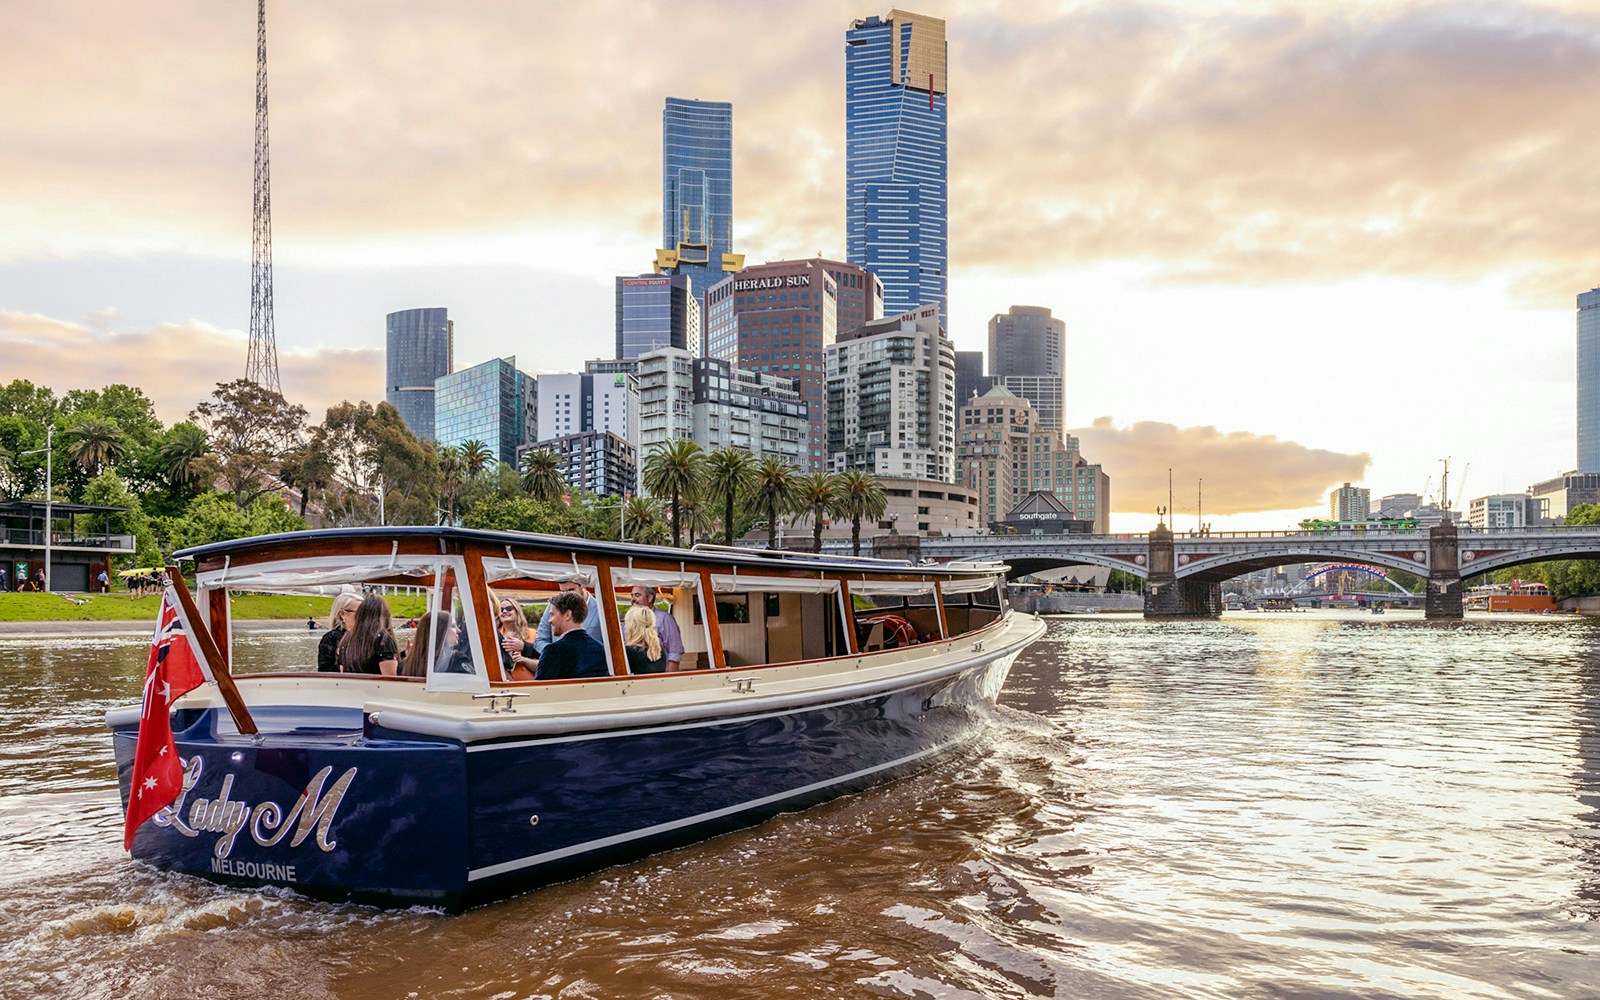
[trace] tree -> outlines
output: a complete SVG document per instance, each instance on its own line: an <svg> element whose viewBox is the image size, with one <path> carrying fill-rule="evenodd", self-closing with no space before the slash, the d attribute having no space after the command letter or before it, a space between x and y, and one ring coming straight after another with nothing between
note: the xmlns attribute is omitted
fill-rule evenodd
<svg viewBox="0 0 1600 1000"><path fill-rule="evenodd" d="M768 549L776 548L776 534L779 517L793 509L796 493L796 469L774 456L769 456L762 459L757 466L752 494L755 504L767 514Z"/></svg>
<svg viewBox="0 0 1600 1000"><path fill-rule="evenodd" d="M658 497L670 495L672 504L672 545L680 548L683 519L680 505L683 495L696 491L705 455L699 445L690 439L675 439L656 446L647 458L644 465L643 484L650 493Z"/></svg>
<svg viewBox="0 0 1600 1000"><path fill-rule="evenodd" d="M165 432L156 448L158 470L174 492L191 489L201 484L205 469L204 460L211 450L205 431L193 423L185 421L176 424Z"/></svg>
<svg viewBox="0 0 1600 1000"><path fill-rule="evenodd" d="M524 453L522 460L522 481L529 495L539 501L552 501L560 499L569 489L561 475L562 457L557 453L547 448L537 448Z"/></svg>
<svg viewBox="0 0 1600 1000"><path fill-rule="evenodd" d="M476 479L494 456L488 446L480 440L474 439L463 442L460 449L468 478Z"/></svg>
<svg viewBox="0 0 1600 1000"><path fill-rule="evenodd" d="M279 488L274 479L285 455L298 444L307 412L304 407L287 403L282 395L245 378L226 383L218 383L211 399L197 405L189 418L206 431L217 462L217 470L240 511L246 510L255 499Z"/></svg>
<svg viewBox="0 0 1600 1000"><path fill-rule="evenodd" d="M305 527L304 522L284 506L281 496L260 495L246 508L240 509L229 494L209 491L195 498L180 517L169 519L166 525L167 543L171 551L195 546L247 537L298 530Z"/></svg>
<svg viewBox="0 0 1600 1000"><path fill-rule="evenodd" d="M838 512L843 490L837 478L830 474L818 471L800 476L796 486L796 510L809 510L813 523L813 552L821 553L821 537L826 517Z"/></svg>
<svg viewBox="0 0 1600 1000"><path fill-rule="evenodd" d="M710 453L705 460L703 483L708 499L722 502L724 544L732 545L735 537L735 505L739 497L749 491L755 484L757 462L750 452L729 446Z"/></svg>
<svg viewBox="0 0 1600 1000"><path fill-rule="evenodd" d="M439 452L438 461L441 480L441 494L447 506L444 523L452 526L456 521L456 501L466 475L466 469L460 450L454 447L446 447Z"/></svg>
<svg viewBox="0 0 1600 1000"><path fill-rule="evenodd" d="M107 470L89 482L84 489L83 499L86 504L110 507L121 507L126 509L105 515L103 525L99 514L86 519L85 527L91 531L104 527L108 533L133 536L135 551L131 560L135 566L154 566L163 564L163 558L150 520L140 502L114 470Z"/></svg>
<svg viewBox="0 0 1600 1000"><path fill-rule="evenodd" d="M649 497L635 496L626 500L623 506L626 523L626 538L642 544L658 544L665 541L667 533L656 501Z"/></svg>
<svg viewBox="0 0 1600 1000"><path fill-rule="evenodd" d="M153 403L139 388L121 384L111 384L100 390L71 390L63 397L60 407L61 415L71 417L98 417L112 422L118 427L134 450L151 447L162 434L163 425L155 412Z"/></svg>
<svg viewBox="0 0 1600 1000"><path fill-rule="evenodd" d="M887 509L887 497L881 481L878 477L863 470L851 468L838 475L839 495L838 514L852 518L852 555L859 556L861 523L863 519L879 519Z"/></svg>
<svg viewBox="0 0 1600 1000"><path fill-rule="evenodd" d="M87 416L75 420L66 430L65 435L72 460L87 476L99 476L108 465L114 465L128 454L130 443L116 423L109 419L96 416Z"/></svg>

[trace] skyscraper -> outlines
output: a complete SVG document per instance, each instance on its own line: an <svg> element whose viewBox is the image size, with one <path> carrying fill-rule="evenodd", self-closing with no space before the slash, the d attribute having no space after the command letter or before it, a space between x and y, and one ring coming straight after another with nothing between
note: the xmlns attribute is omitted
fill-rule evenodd
<svg viewBox="0 0 1600 1000"><path fill-rule="evenodd" d="M1588 292L1579 294L1577 300L1577 473L1600 473L1600 286Z"/></svg>
<svg viewBox="0 0 1600 1000"><path fill-rule="evenodd" d="M386 318L386 401L395 406L409 429L420 438L433 439L435 431L435 381L453 371L453 322L449 320L446 308L418 308L389 313Z"/></svg>
<svg viewBox="0 0 1600 1000"><path fill-rule="evenodd" d="M478 440L488 447L496 460L516 468L518 447L534 440L537 402L535 378L517 369L514 356L490 361L442 377L436 381L435 439L442 447L459 447L469 441Z"/></svg>
<svg viewBox="0 0 1600 1000"><path fill-rule="evenodd" d="M872 271L884 282L884 314L894 316L936 303L940 309L940 326L947 329L947 51L944 20L893 9L886 17L873 16L853 22L846 32L846 169L847 259Z"/></svg>
<svg viewBox="0 0 1600 1000"><path fill-rule="evenodd" d="M615 359L631 360L656 349L671 347L698 352L702 350L701 302L703 290L693 284L693 277L680 275L664 275L618 276L615 280Z"/></svg>
<svg viewBox="0 0 1600 1000"><path fill-rule="evenodd" d="M1030 306L1012 306L1007 313L992 316L988 329L988 355L991 375L1015 394L1030 401L1042 429L1063 433L1065 323L1052 317L1050 308Z"/></svg>
<svg viewBox="0 0 1600 1000"><path fill-rule="evenodd" d="M667 98L663 114L663 247L656 252L655 272L689 276L703 312L706 290L743 264L742 256L733 254L732 121L732 103Z"/></svg>

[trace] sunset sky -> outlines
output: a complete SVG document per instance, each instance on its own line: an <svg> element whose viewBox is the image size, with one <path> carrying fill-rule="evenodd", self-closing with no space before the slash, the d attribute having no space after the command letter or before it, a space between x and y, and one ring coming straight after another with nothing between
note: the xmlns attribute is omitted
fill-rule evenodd
<svg viewBox="0 0 1600 1000"><path fill-rule="evenodd" d="M951 128L951 334L958 349L983 349L988 318L1014 304L1048 306L1068 325L1067 423L1112 477L1113 529L1145 528L1173 470L1178 529L1193 527L1197 480L1204 479L1205 518L1218 529L1277 528L1326 509L1326 492L1346 479L1383 493L1437 491L1441 458L1451 458L1452 495L1515 491L1574 466L1574 296L1600 282L1600 4L1005 2L907 5L948 21ZM660 238L660 106L667 95L734 102L734 245L751 262L844 252L844 32L850 20L890 9L836 1L463 4L268 0L276 330L285 394L315 413L344 398L381 400L385 312L445 305L456 323L458 367L513 353L525 371L572 370L612 350L614 275L646 272ZM251 1L12 2L0 6L0 62L9 78L0 126L0 381L26 377L61 390L125 381L145 387L165 421L178 420L219 381L243 376L249 313L256 6Z"/></svg>

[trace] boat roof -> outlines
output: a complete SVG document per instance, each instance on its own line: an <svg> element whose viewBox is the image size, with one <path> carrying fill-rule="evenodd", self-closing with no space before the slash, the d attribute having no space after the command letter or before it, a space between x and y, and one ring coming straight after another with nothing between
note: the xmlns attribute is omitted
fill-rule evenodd
<svg viewBox="0 0 1600 1000"><path fill-rule="evenodd" d="M917 563L864 557L843 557L791 551L702 545L689 549L625 542L614 542L526 532L474 529L445 526L377 526L320 529L249 537L187 548L174 553L174 559L201 560L250 552L265 554L273 549L315 548L319 543L357 539L433 539L487 545L498 549L508 545L557 550L564 554L590 554L613 559L644 558L718 565L815 570L854 573L968 575L1003 571L1002 563Z"/></svg>

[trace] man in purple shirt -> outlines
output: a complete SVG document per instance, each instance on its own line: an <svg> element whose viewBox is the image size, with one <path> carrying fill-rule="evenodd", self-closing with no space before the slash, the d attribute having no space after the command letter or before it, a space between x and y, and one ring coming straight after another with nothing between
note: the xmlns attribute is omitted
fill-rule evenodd
<svg viewBox="0 0 1600 1000"><path fill-rule="evenodd" d="M684 655L684 647L679 627L670 612L656 609L657 591L655 587L635 586L631 590L631 602L633 606L648 607L654 611L657 630L667 662L666 672L677 672Z"/></svg>

